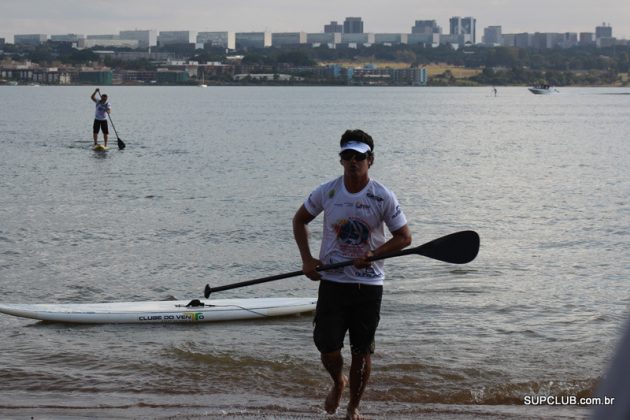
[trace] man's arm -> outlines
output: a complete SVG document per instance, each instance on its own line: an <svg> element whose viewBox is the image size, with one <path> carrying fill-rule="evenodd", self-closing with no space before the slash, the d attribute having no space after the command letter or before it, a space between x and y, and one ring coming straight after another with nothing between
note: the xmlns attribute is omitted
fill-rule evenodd
<svg viewBox="0 0 630 420"><path fill-rule="evenodd" d="M384 244L375 250L372 251L374 256L378 256L384 254L401 250L408 246L412 243L412 236L409 227L405 224L403 227L391 233L393 234L392 238Z"/></svg>
<svg viewBox="0 0 630 420"><path fill-rule="evenodd" d="M100 93L100 89L98 87L93 93L91 96L91 100L94 102L98 102L98 101L95 97L96 93Z"/></svg>
<svg viewBox="0 0 630 420"><path fill-rule="evenodd" d="M406 223L402 228L392 232L392 238L376 249L369 251L361 258L356 259L354 262L354 266L358 268L365 268L369 267L371 263L368 259L370 257L377 256L401 250L408 246L412 243L412 236L409 228Z"/></svg>
<svg viewBox="0 0 630 420"><path fill-rule="evenodd" d="M317 280L321 279L321 275L315 270L322 262L312 256L308 240L308 228L307 226L314 218L305 208L303 204L296 213L293 219L293 231L295 240L299 250L303 265L302 269L305 275L312 280Z"/></svg>

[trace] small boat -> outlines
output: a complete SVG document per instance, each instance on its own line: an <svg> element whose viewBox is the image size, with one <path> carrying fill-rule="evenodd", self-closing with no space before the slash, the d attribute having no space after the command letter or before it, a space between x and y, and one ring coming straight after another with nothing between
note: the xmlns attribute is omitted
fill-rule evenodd
<svg viewBox="0 0 630 420"><path fill-rule="evenodd" d="M534 94L540 95L544 95L548 94L557 93L559 92L558 89L552 87L548 85L536 85L538 86L533 86L528 88L528 90Z"/></svg>
<svg viewBox="0 0 630 420"><path fill-rule="evenodd" d="M198 84L198 86L203 88L207 88L207 84L205 84L205 73L202 73L202 79L200 84Z"/></svg>

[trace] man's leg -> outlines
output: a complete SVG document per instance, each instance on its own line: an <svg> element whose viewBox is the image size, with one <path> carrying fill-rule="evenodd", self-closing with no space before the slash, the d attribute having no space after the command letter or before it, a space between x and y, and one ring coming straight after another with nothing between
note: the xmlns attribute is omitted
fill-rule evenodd
<svg viewBox="0 0 630 420"><path fill-rule="evenodd" d="M93 124L93 135L94 145L95 147L98 143L98 137L99 125L97 125L97 121L95 120Z"/></svg>
<svg viewBox="0 0 630 420"><path fill-rule="evenodd" d="M347 383L347 378L342 374L343 364L343 358L340 350L321 354L321 359L324 366L330 375L333 381L333 385L325 401L325 409L328 414L334 414L339 406L343 391Z"/></svg>
<svg viewBox="0 0 630 420"><path fill-rule="evenodd" d="M108 125L107 121L102 121L101 124L101 131L103 132L104 142L104 146L107 147L108 141L108 136L109 132L108 129Z"/></svg>
<svg viewBox="0 0 630 420"><path fill-rule="evenodd" d="M346 418L354 420L361 418L358 411L358 406L369 379L371 371L371 357L370 353L365 354L353 353L350 372L350 400L348 405Z"/></svg>
<svg viewBox="0 0 630 420"><path fill-rule="evenodd" d="M375 349L375 333L379 323L382 294L382 286L368 286L362 285L356 289L356 304L353 308L352 313L353 317L349 327L352 359L350 370L350 399L348 404L346 418L353 420L362 419L357 409L371 374L371 355Z"/></svg>

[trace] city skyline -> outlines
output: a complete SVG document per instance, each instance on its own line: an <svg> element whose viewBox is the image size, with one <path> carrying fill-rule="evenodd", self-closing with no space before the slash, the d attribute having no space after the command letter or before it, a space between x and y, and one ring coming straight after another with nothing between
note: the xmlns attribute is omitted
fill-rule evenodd
<svg viewBox="0 0 630 420"><path fill-rule="evenodd" d="M448 33L449 19L454 16L473 16L477 21L477 30L480 35L487 26L503 26L503 33L534 32L594 32L595 27L605 22L613 27L613 36L622 39L630 39L630 8L625 0L601 0L598 4L579 6L569 0L533 0L527 3L513 0L481 0L474 3L463 0L427 0L421 4L410 0L392 0L386 4L368 5L356 0L301 2L293 0L269 0L263 3L252 0L212 1L190 0L181 8L173 8L173 1L157 0L95 0L88 2L81 0L66 0L56 3L40 0L3 0L0 9L0 36L11 42L14 34L40 33L49 35L70 33L91 34L107 34L125 30L137 29L209 31L222 31L323 32L324 26L332 21L342 22L346 17L355 16L363 18L365 32L390 33L408 33L416 20L435 20Z"/></svg>

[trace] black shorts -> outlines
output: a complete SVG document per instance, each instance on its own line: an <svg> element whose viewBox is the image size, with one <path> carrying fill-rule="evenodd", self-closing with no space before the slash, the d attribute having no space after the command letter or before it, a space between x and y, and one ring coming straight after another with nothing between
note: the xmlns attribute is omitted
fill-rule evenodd
<svg viewBox="0 0 630 420"><path fill-rule="evenodd" d="M99 120L95 119L93 125L93 132L94 134L98 134L100 128L104 134L109 134L108 131L108 125L107 120Z"/></svg>
<svg viewBox="0 0 630 420"><path fill-rule="evenodd" d="M358 284L347 284L321 280L319 287L319 293L314 322L315 327L313 335L315 344L321 353L327 353L343 349L344 336L348 330L352 354L370 354L374 352L375 346L375 332L379 322L383 287Z"/></svg>

